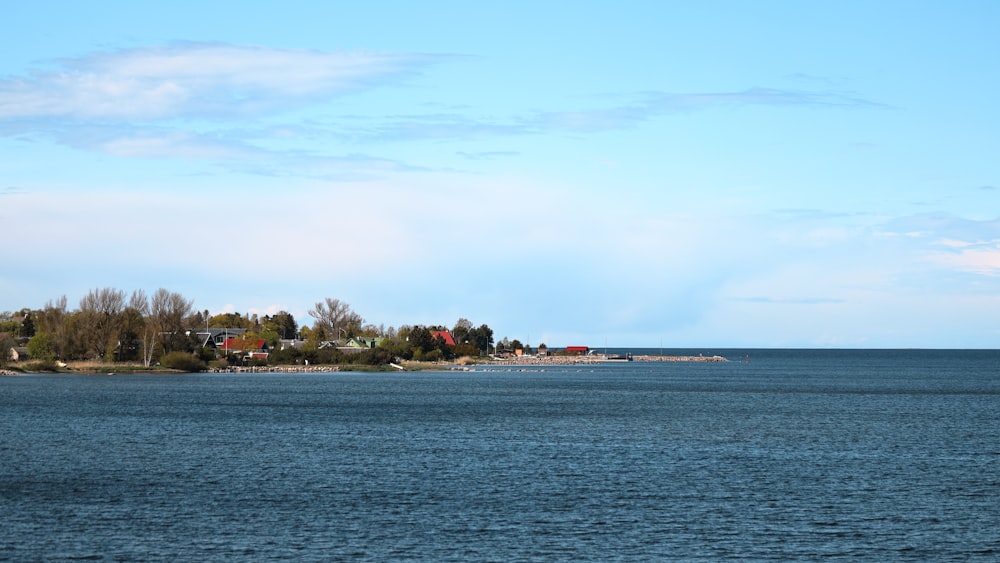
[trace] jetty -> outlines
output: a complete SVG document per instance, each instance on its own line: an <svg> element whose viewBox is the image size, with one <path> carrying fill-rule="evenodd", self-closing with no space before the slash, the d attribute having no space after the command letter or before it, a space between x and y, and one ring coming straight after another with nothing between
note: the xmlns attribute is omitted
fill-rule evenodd
<svg viewBox="0 0 1000 563"><path fill-rule="evenodd" d="M700 355L696 356L679 356L657 355L633 355L633 361L654 362L725 362L729 360L721 355L704 356Z"/></svg>
<svg viewBox="0 0 1000 563"><path fill-rule="evenodd" d="M315 365L311 366L291 365L276 365L274 366L230 366L205 370L205 373L331 373L340 371L340 366L336 365Z"/></svg>
<svg viewBox="0 0 1000 563"><path fill-rule="evenodd" d="M519 356L513 356L509 358L498 359L488 362L488 365L580 365L631 362L727 362L727 358L718 355L706 356L700 355L696 356L658 355L629 355L627 360L618 355L596 354L588 354L584 355Z"/></svg>

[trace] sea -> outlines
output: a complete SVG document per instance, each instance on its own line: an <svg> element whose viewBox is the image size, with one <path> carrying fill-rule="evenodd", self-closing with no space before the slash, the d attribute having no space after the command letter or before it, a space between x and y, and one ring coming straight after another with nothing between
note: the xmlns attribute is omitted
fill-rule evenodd
<svg viewBox="0 0 1000 563"><path fill-rule="evenodd" d="M30 375L0 378L0 561L797 561L834 560L911 561L996 561L1000 555L1000 350L691 350L615 349L617 353L725 356L728 362L638 362L568 366L497 366L467 371L308 374Z"/></svg>

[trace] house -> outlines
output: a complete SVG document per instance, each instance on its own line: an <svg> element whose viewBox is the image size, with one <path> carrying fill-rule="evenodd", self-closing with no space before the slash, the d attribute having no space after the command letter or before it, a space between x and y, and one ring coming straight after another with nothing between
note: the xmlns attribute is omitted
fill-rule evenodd
<svg viewBox="0 0 1000 563"><path fill-rule="evenodd" d="M566 354L571 355L583 355L588 354L590 350L588 346L567 346L565 349Z"/></svg>
<svg viewBox="0 0 1000 563"><path fill-rule="evenodd" d="M383 338L365 337L352 337L346 341L342 347L344 348L359 349L371 349L376 347L384 340Z"/></svg>
<svg viewBox="0 0 1000 563"><path fill-rule="evenodd" d="M234 328L206 328L197 330L192 332L201 347L207 348L218 349L224 345L226 341L234 337L242 336L248 329Z"/></svg>
<svg viewBox="0 0 1000 563"><path fill-rule="evenodd" d="M15 362L24 361L28 360L30 356L26 347L16 346L9 349L9 356L10 360Z"/></svg>
<svg viewBox="0 0 1000 563"><path fill-rule="evenodd" d="M433 330L432 333L432 338L439 338L444 341L447 345L451 346L455 346L456 344L454 339L450 332L446 330Z"/></svg>
<svg viewBox="0 0 1000 563"><path fill-rule="evenodd" d="M301 348L305 345L307 341L298 339L280 339L279 344L280 350L284 350L290 348Z"/></svg>
<svg viewBox="0 0 1000 563"><path fill-rule="evenodd" d="M224 354L232 354L238 357L242 357L243 361L252 360L267 360L269 353L269 347L265 339L249 339L244 337L227 339L217 350Z"/></svg>
<svg viewBox="0 0 1000 563"><path fill-rule="evenodd" d="M222 352L241 351L267 351L268 346L266 340L261 338L255 339L231 338L225 340L219 348Z"/></svg>

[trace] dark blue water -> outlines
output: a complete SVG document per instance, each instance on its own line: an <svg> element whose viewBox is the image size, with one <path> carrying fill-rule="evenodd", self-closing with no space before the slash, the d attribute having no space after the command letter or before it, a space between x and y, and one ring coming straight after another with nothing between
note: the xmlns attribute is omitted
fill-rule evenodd
<svg viewBox="0 0 1000 563"><path fill-rule="evenodd" d="M122 376L32 376L0 378L0 560L243 560L612 561L756 559L996 560L1000 553L1000 351L749 351L712 351L735 360L727 363L621 364L488 373Z"/></svg>

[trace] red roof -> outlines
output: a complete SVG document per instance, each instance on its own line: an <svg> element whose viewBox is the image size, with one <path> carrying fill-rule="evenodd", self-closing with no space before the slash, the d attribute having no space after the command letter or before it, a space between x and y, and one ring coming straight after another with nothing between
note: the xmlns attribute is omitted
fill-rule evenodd
<svg viewBox="0 0 1000 563"><path fill-rule="evenodd" d="M587 346L567 346L566 349L567 352L585 352L589 351L589 347Z"/></svg>
<svg viewBox="0 0 1000 563"><path fill-rule="evenodd" d="M432 331L432 337L437 338L441 338L447 344L451 346L455 346L455 342L453 337L449 331L443 330L445 331L440 330L438 331Z"/></svg>
<svg viewBox="0 0 1000 563"><path fill-rule="evenodd" d="M225 351L246 351L252 347L248 343L244 343L243 339L230 338L222 344L221 349ZM265 339L258 339L253 345L253 350L258 350L263 349L265 343Z"/></svg>

